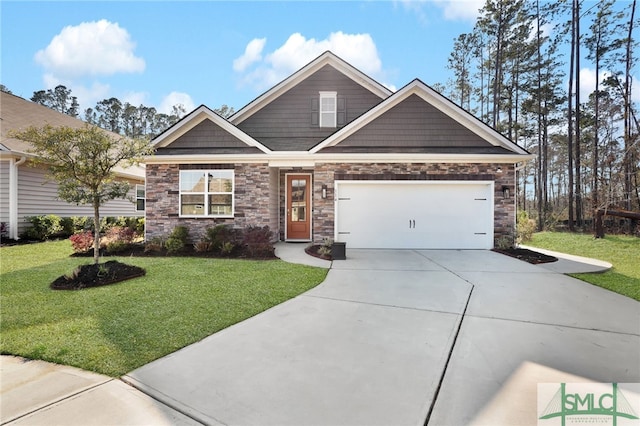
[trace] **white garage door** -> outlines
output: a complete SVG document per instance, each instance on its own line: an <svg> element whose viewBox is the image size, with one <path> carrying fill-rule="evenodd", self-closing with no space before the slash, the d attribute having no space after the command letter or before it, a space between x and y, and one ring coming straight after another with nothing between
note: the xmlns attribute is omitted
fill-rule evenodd
<svg viewBox="0 0 640 426"><path fill-rule="evenodd" d="M437 249L490 249L493 245L493 182L445 181L336 181L336 241L347 242L347 248L414 248Z"/></svg>

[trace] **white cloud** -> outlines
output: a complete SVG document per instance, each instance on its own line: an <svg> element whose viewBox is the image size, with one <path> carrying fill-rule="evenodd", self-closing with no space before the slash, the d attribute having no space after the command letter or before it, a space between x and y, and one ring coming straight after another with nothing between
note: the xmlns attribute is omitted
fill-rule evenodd
<svg viewBox="0 0 640 426"><path fill-rule="evenodd" d="M432 4L442 9L442 17L447 20L454 21L467 21L474 22L479 15L479 11L485 4L485 0L399 0L405 9L415 14L421 22L428 22L428 16L425 10L427 4ZM439 17L433 17L433 19L439 19Z"/></svg>
<svg viewBox="0 0 640 426"><path fill-rule="evenodd" d="M148 100L148 93L144 92L127 92L121 100L123 104L127 102L131 105L138 107L138 106L147 104Z"/></svg>
<svg viewBox="0 0 640 426"><path fill-rule="evenodd" d="M292 34L283 45L272 52L267 54L263 58L253 62L254 67L249 69L245 67L241 79L242 84L252 86L258 90L263 90L269 88L299 69L326 51L331 51L366 74L378 79L383 76L382 64L375 43L369 34L347 34L340 31L329 34L328 38L322 40L308 39L299 33ZM248 45L243 58L249 49ZM234 70L236 65L234 60Z"/></svg>
<svg viewBox="0 0 640 426"><path fill-rule="evenodd" d="M443 9L443 14L445 19L454 21L457 20L469 21L474 22L479 15L479 10L484 7L485 1L483 0L436 0L434 3Z"/></svg>
<svg viewBox="0 0 640 426"><path fill-rule="evenodd" d="M233 67L234 71L241 72L245 70L249 66L255 62L259 61L263 58L261 54L266 42L266 38L262 38L260 39L254 39L250 41L246 47L243 55L234 60Z"/></svg>
<svg viewBox="0 0 640 426"><path fill-rule="evenodd" d="M174 91L164 97L157 109L159 113L171 114L173 105L182 105L187 114L196 108L192 99L188 94Z"/></svg>
<svg viewBox="0 0 640 426"><path fill-rule="evenodd" d="M95 82L89 87L71 84L66 86L71 89L74 96L77 96L82 112L89 107L94 108L97 103L98 102L111 97L110 94L111 89L109 85Z"/></svg>
<svg viewBox="0 0 640 426"><path fill-rule="evenodd" d="M45 68L48 73L62 79L76 78L82 76L111 75L117 73L143 72L145 68L145 61L134 54L135 45L128 32L117 24L104 20L89 22L84 22L76 26L68 26L52 39L49 45L35 54L35 60Z"/></svg>

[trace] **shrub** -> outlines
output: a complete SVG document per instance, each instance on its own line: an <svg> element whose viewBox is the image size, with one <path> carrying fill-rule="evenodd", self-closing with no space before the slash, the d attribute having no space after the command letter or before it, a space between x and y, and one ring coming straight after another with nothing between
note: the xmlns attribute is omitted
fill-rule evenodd
<svg viewBox="0 0 640 426"><path fill-rule="evenodd" d="M133 227L136 232L140 235L143 235L145 230L145 219L146 218L143 217L139 218L135 218L135 222L133 223Z"/></svg>
<svg viewBox="0 0 640 426"><path fill-rule="evenodd" d="M7 237L8 233L8 227L6 222L0 222L0 237Z"/></svg>
<svg viewBox="0 0 640 426"><path fill-rule="evenodd" d="M144 251L147 252L161 252L164 248L164 240L160 237L155 237L145 243L145 247Z"/></svg>
<svg viewBox="0 0 640 426"><path fill-rule="evenodd" d="M28 238L43 241L60 234L63 230L60 217L52 214L48 215L44 215L27 217L26 220L32 224L25 232L25 234Z"/></svg>
<svg viewBox="0 0 640 426"><path fill-rule="evenodd" d="M166 241L164 245L168 253L173 254L181 252L184 248L185 247L185 243L183 241L176 237L169 237Z"/></svg>
<svg viewBox="0 0 640 426"><path fill-rule="evenodd" d="M89 251L93 247L94 239L94 233L90 231L87 231L74 234L69 238L71 242L73 249L75 253L85 253Z"/></svg>
<svg viewBox="0 0 640 426"><path fill-rule="evenodd" d="M60 222L62 229L61 234L66 237L69 237L73 235L76 231L74 224L73 218L69 217L63 217Z"/></svg>
<svg viewBox="0 0 640 426"><path fill-rule="evenodd" d="M323 243L319 248L317 253L323 256L331 256L332 250L333 240L331 239L325 239Z"/></svg>
<svg viewBox="0 0 640 426"><path fill-rule="evenodd" d="M135 237L135 231L131 228L119 226L113 226L106 233L105 237L108 242L121 242L127 244L131 244Z"/></svg>
<svg viewBox="0 0 640 426"><path fill-rule="evenodd" d="M512 236L502 236L496 240L496 248L500 249L501 250L506 250L510 249L514 247L514 240Z"/></svg>
<svg viewBox="0 0 640 426"><path fill-rule="evenodd" d="M516 235L518 244L526 241L530 241L536 229L536 223L534 219L530 219L526 211L520 210L517 214Z"/></svg>
<svg viewBox="0 0 640 426"><path fill-rule="evenodd" d="M209 252L212 251L212 243L203 240L198 242L194 244L194 250L199 253Z"/></svg>
<svg viewBox="0 0 640 426"><path fill-rule="evenodd" d="M176 226L171 233L165 242L164 246L168 253L173 254L180 252L183 250L187 243L189 238L189 232L187 226Z"/></svg>
<svg viewBox="0 0 640 426"><path fill-rule="evenodd" d="M205 240L211 242L213 251L218 252L222 252L222 249L225 244L229 243L235 247L237 245L239 238L238 231L230 226L229 225L219 224L212 228L207 228L206 233Z"/></svg>
<svg viewBox="0 0 640 426"><path fill-rule="evenodd" d="M75 217L71 217L71 220L73 224L73 227L74 233L81 231L83 231L93 229L93 218L90 218L86 216L78 217L73 216Z"/></svg>
<svg viewBox="0 0 640 426"><path fill-rule="evenodd" d="M221 254L226 256L231 255L236 246L235 244L229 241L228 241L224 243L223 243L221 249L220 247L220 252Z"/></svg>
<svg viewBox="0 0 640 426"><path fill-rule="evenodd" d="M131 247L131 243L127 243L127 242L119 240L113 240L115 241L111 241L106 244L106 249L107 253L111 254L123 252Z"/></svg>
<svg viewBox="0 0 640 426"><path fill-rule="evenodd" d="M187 227L185 226L176 226L173 230L169 236L170 240L172 238L180 241L184 244L186 244L189 238L189 232Z"/></svg>
<svg viewBox="0 0 640 426"><path fill-rule="evenodd" d="M274 256L275 249L272 243L272 233L268 226L263 227L255 226L249 226L244 230L243 237L243 243L246 249L248 256L255 258L265 258Z"/></svg>

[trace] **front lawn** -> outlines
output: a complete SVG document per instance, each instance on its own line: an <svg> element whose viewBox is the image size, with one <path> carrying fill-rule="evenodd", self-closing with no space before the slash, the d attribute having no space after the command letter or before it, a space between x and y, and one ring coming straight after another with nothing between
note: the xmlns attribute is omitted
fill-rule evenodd
<svg viewBox="0 0 640 426"><path fill-rule="evenodd" d="M118 257L108 258L147 269L144 277L107 286L74 291L53 291L48 284L61 275L70 273L78 264L91 263L92 259L69 258L72 251L68 240L0 248L0 290L2 298L0 310L0 350L2 354L10 354L70 365L116 377L274 306L312 288L324 280L328 270L286 263L279 260L257 261L179 257L172 258Z"/></svg>
<svg viewBox="0 0 640 426"><path fill-rule="evenodd" d="M570 254L598 259L610 262L613 266L612 270L599 274L570 274L572 276L595 285L608 289L640 301L640 238L630 236L608 235L602 239L595 239L592 235L554 232L541 232L533 235L532 241L525 243L528 245Z"/></svg>

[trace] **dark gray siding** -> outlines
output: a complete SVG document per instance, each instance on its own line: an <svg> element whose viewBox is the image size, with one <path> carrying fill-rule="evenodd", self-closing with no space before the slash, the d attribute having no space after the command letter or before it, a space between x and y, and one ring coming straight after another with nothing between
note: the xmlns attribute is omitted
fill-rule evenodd
<svg viewBox="0 0 640 426"><path fill-rule="evenodd" d="M311 111L312 99L318 96L320 91L336 91L339 96L344 96L346 103L346 123L350 122L383 100L332 67L327 65L303 81L239 124L238 127L272 150L308 150L337 130L333 128L320 128L311 124Z"/></svg>
<svg viewBox="0 0 640 426"><path fill-rule="evenodd" d="M378 148L391 149L397 152L407 151L448 152L475 152L494 151L494 146L471 131L432 106L417 95L412 95L361 129L338 144L334 150L341 150L371 148Z"/></svg>
<svg viewBox="0 0 640 426"><path fill-rule="evenodd" d="M248 153L257 153L261 152L258 148L252 147L229 133L208 119L206 119L200 123L166 147L158 148L156 152L159 155L192 154L225 154Z"/></svg>

